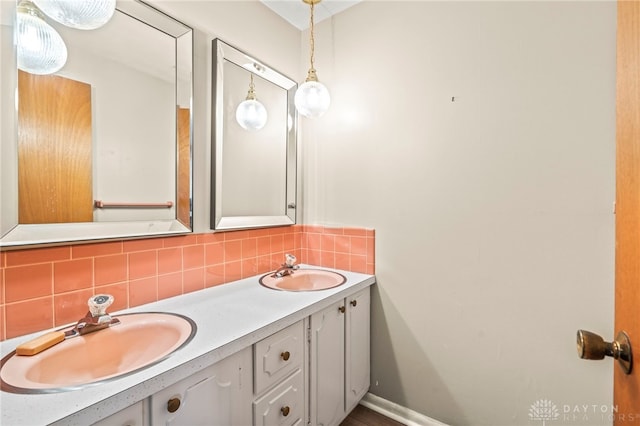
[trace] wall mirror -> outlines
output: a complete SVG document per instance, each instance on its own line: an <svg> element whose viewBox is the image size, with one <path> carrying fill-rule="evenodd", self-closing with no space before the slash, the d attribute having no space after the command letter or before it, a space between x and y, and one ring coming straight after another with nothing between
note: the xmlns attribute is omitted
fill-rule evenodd
<svg viewBox="0 0 640 426"><path fill-rule="evenodd" d="M212 185L211 228L215 230L227 230L289 225L296 223L296 179L297 133L295 105L293 101L297 84L273 68L216 38L213 42L213 74L212 161L214 168L212 175ZM246 100L251 89L266 111L266 123L258 130L248 131L237 121L236 112L239 104Z"/></svg>
<svg viewBox="0 0 640 426"><path fill-rule="evenodd" d="M13 39L16 17L16 3L2 2L2 96L0 114L2 122L1 173L1 248L13 248L34 244L49 244L88 240L157 236L191 232L191 146L192 53L193 47L192 29L138 0L119 0L113 17L105 26L89 31L69 28L45 17L46 21L57 30L67 45L68 59L61 71L51 75L34 75L17 69L16 51Z"/></svg>

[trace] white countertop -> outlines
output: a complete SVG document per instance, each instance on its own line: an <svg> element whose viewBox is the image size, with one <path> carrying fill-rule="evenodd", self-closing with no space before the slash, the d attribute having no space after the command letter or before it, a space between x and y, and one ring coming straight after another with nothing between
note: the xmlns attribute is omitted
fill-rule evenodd
<svg viewBox="0 0 640 426"><path fill-rule="evenodd" d="M123 409L192 374L296 322L352 293L375 283L375 276L338 270L334 270L347 277L347 282L341 286L321 291L299 292L278 291L266 288L259 284L257 276L121 311L112 314L131 312L168 312L182 314L192 319L197 325L197 332L191 342L165 360L139 372L95 386L89 386L80 390L46 394L17 394L0 392L0 424L4 426L19 426L52 424L77 425L87 425ZM44 333L44 331L0 342L0 349L2 357L10 353L19 344Z"/></svg>

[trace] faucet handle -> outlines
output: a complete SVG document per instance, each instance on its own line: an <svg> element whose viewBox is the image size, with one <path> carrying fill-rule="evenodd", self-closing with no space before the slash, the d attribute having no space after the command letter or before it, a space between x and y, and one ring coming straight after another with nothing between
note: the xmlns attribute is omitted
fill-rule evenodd
<svg viewBox="0 0 640 426"><path fill-rule="evenodd" d="M113 303L114 299L113 295L103 294L99 294L91 297L88 301L88 305L90 314L94 317L98 317L106 315L106 309Z"/></svg>
<svg viewBox="0 0 640 426"><path fill-rule="evenodd" d="M294 255L290 254L285 254L285 265L290 268L294 267L296 265L297 259Z"/></svg>

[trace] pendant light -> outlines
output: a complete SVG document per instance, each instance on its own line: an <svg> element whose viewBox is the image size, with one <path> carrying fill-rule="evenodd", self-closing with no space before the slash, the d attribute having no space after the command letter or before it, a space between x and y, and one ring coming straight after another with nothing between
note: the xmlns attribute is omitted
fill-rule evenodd
<svg viewBox="0 0 640 426"><path fill-rule="evenodd" d="M300 85L296 92L294 100L296 108L301 115L310 118L317 118L321 116L328 110L330 103L330 97L328 89L321 83L318 80L316 71L314 67L315 51L314 26L314 6L322 0L301 0L305 3L310 5L310 66L307 77L304 83Z"/></svg>
<svg viewBox="0 0 640 426"><path fill-rule="evenodd" d="M63 40L54 28L45 22L43 13L29 0L24 0L16 7L17 36L17 63L19 69L34 74L51 74L60 70L67 61L67 49Z"/></svg>
<svg viewBox="0 0 640 426"><path fill-rule="evenodd" d="M66 26L77 29L88 30L96 29L102 26L108 22L114 14L117 0L33 0L38 7L47 15L56 21Z"/></svg>
<svg viewBox="0 0 640 426"><path fill-rule="evenodd" d="M236 120L241 127L246 130L252 132L258 131L264 127L267 121L267 112L264 106L256 99L254 82L253 77L253 73L250 73L250 83L248 93L246 99L237 106L236 113Z"/></svg>

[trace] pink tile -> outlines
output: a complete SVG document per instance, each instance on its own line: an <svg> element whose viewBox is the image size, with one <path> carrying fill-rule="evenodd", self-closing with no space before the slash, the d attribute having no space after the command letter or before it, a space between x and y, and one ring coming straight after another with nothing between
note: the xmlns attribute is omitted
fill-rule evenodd
<svg viewBox="0 0 640 426"><path fill-rule="evenodd" d="M307 263L311 265L315 265L317 266L321 265L321 251L319 250L313 250L309 249L308 251L307 258Z"/></svg>
<svg viewBox="0 0 640 426"><path fill-rule="evenodd" d="M61 293L90 288L93 288L93 258L84 258L73 260L53 263L54 273L54 293Z"/></svg>
<svg viewBox="0 0 640 426"><path fill-rule="evenodd" d="M4 305L0 305L0 341L2 341L6 339L5 326L5 309Z"/></svg>
<svg viewBox="0 0 640 426"><path fill-rule="evenodd" d="M40 297L53 295L53 263L44 263L40 264L12 267L5 269L5 303L15 302Z"/></svg>
<svg viewBox="0 0 640 426"><path fill-rule="evenodd" d="M230 241L225 241L224 246L225 258L225 263L239 261L242 256L242 240L232 240Z"/></svg>
<svg viewBox="0 0 640 426"><path fill-rule="evenodd" d="M241 240L247 237L248 233L249 232L245 231L239 230L241 231L234 231L226 232L224 233L225 237L225 241L228 241Z"/></svg>
<svg viewBox="0 0 640 426"><path fill-rule="evenodd" d="M351 255L350 258L351 268L350 270L354 272L365 273L367 272L366 256L358 255Z"/></svg>
<svg viewBox="0 0 640 426"><path fill-rule="evenodd" d="M125 241L123 243L123 248L124 252L130 252L143 251L156 250L164 247L163 240L162 238L154 238L150 239L144 239Z"/></svg>
<svg viewBox="0 0 640 426"><path fill-rule="evenodd" d="M245 259L249 258L253 258L257 256L257 238L249 238L242 240L242 258Z"/></svg>
<svg viewBox="0 0 640 426"><path fill-rule="evenodd" d="M222 284L224 283L224 264L219 264L217 265L209 266L205 268L205 284L206 288Z"/></svg>
<svg viewBox="0 0 640 426"><path fill-rule="evenodd" d="M116 242L110 242L91 244L87 244L75 245L71 246L72 254L73 258L89 257L102 256L106 255L122 253L123 251L123 244L121 240Z"/></svg>
<svg viewBox="0 0 640 426"><path fill-rule="evenodd" d="M127 280L127 255L123 254L116 254L118 255L96 257L94 260L94 281L95 285L102 285L125 281Z"/></svg>
<svg viewBox="0 0 640 426"><path fill-rule="evenodd" d="M86 315L88 308L87 303L89 298L95 293L90 289L83 289L85 290L76 291L54 295L54 321L56 327L72 323L75 323Z"/></svg>
<svg viewBox="0 0 640 426"><path fill-rule="evenodd" d="M329 268L334 268L335 266L335 260L336 256L335 252L331 251L321 251L321 266Z"/></svg>
<svg viewBox="0 0 640 426"><path fill-rule="evenodd" d="M321 237L321 250L324 251L331 251L331 252L335 251L335 246L336 236L334 235L326 234L322 234Z"/></svg>
<svg viewBox="0 0 640 426"><path fill-rule="evenodd" d="M182 248L168 248L166 249L158 250L158 274L165 274L174 272L178 272L182 270Z"/></svg>
<svg viewBox="0 0 640 426"><path fill-rule="evenodd" d="M163 239L164 246L165 248L174 247L180 247L189 245L193 245L197 244L197 237L194 235L183 235L177 236L167 237Z"/></svg>
<svg viewBox="0 0 640 426"><path fill-rule="evenodd" d="M205 285L204 268L198 268L196 269L185 270L183 273L183 293L187 293L196 291L204 289Z"/></svg>
<svg viewBox="0 0 640 426"><path fill-rule="evenodd" d="M336 236L335 245L335 251L339 253L350 253L351 251L351 237L349 236Z"/></svg>
<svg viewBox="0 0 640 426"><path fill-rule="evenodd" d="M58 261L70 259L70 248L67 246L63 247L57 247L20 250L6 252L6 267L23 265Z"/></svg>
<svg viewBox="0 0 640 426"><path fill-rule="evenodd" d="M261 237L257 238L257 255L260 256L269 255L271 252L271 237L269 236L264 236L266 237Z"/></svg>
<svg viewBox="0 0 640 426"><path fill-rule="evenodd" d="M5 305L5 316L6 338L11 338L54 327L53 316L53 296L49 296L42 298L34 299Z"/></svg>
<svg viewBox="0 0 640 426"><path fill-rule="evenodd" d="M130 281L129 286L129 302L131 307L137 306L148 303L154 302L158 300L158 278L154 276Z"/></svg>
<svg viewBox="0 0 640 426"><path fill-rule="evenodd" d="M271 257L270 255L266 255L264 256L260 256L256 259L257 271L258 274L263 274L272 271L276 269L277 268L273 266L271 262Z"/></svg>
<svg viewBox="0 0 640 426"><path fill-rule="evenodd" d="M133 280L157 275L158 258L157 250L150 250L148 251L133 252L128 254L129 270L129 279Z"/></svg>
<svg viewBox="0 0 640 426"><path fill-rule="evenodd" d="M192 246L185 246L183 249L183 268L186 269L204 268L204 245L194 245Z"/></svg>
<svg viewBox="0 0 640 426"><path fill-rule="evenodd" d="M271 238L271 251L272 253L279 252L283 252L284 250L284 237L281 233L277 235L272 235Z"/></svg>
<svg viewBox="0 0 640 426"><path fill-rule="evenodd" d="M172 273L173 274L162 275L158 277L158 300L160 300L179 295L183 293L182 278L182 272Z"/></svg>
<svg viewBox="0 0 640 426"><path fill-rule="evenodd" d="M336 253L335 264L337 269L347 270L351 270L350 255L346 254Z"/></svg>
<svg viewBox="0 0 640 426"><path fill-rule="evenodd" d="M356 236L367 236L367 230L363 228L344 228L344 233L345 235Z"/></svg>
<svg viewBox="0 0 640 426"><path fill-rule="evenodd" d="M225 240L224 233L209 233L205 234L198 234L197 237L197 242L200 244L207 244L219 242L223 242Z"/></svg>
<svg viewBox="0 0 640 426"><path fill-rule="evenodd" d="M124 283L110 284L102 286L96 286L94 289L95 294L108 294L114 296L114 303L110 306L109 311L114 312L125 309L129 307L129 302L128 291L129 287L128 283Z"/></svg>
<svg viewBox="0 0 640 426"><path fill-rule="evenodd" d="M321 248L322 234L311 233L307 235L307 248L311 250L320 250Z"/></svg>
<svg viewBox="0 0 640 426"><path fill-rule="evenodd" d="M250 258L248 259L243 259L241 262L242 266L241 267L242 269L241 274L242 278L246 278L251 277L258 274L258 267L257 258Z"/></svg>
<svg viewBox="0 0 640 426"><path fill-rule="evenodd" d="M224 242L216 242L204 245L205 249L205 263L208 267L208 265L222 264L224 261Z"/></svg>
<svg viewBox="0 0 640 426"><path fill-rule="evenodd" d="M242 278L242 265L240 261L231 262L225 263L225 277L224 279L225 283L238 280Z"/></svg>
<svg viewBox="0 0 640 426"><path fill-rule="evenodd" d="M351 238L351 253L353 254L362 255L366 255L367 253L367 238L365 237L354 236L352 237Z"/></svg>
<svg viewBox="0 0 640 426"><path fill-rule="evenodd" d="M344 228L340 227L331 227L325 226L324 228L323 226L322 232L325 234L339 235L343 235L344 233Z"/></svg>

